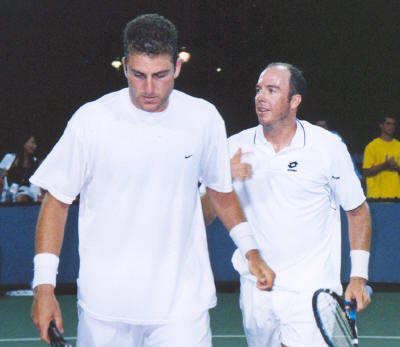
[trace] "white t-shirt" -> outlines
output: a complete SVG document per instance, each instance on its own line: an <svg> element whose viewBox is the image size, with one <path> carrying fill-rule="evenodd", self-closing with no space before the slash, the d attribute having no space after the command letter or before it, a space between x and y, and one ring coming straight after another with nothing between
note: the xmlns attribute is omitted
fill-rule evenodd
<svg viewBox="0 0 400 347"><path fill-rule="evenodd" d="M46 189L57 199L65 203L71 203L80 192L79 227L79 243L80 265L78 284L78 302L87 312L98 319L139 324L155 324L169 322L183 317L196 315L216 304L215 289L208 254L205 230L197 186L200 178L209 187L220 192L230 192L232 188L230 175L228 150L224 122L212 104L175 90L171 93L167 110L157 113L151 113L136 109L130 101L128 89L122 89L82 106L71 119L62 137L33 176L30 181Z"/></svg>
<svg viewBox="0 0 400 347"><path fill-rule="evenodd" d="M252 178L243 181L234 179L234 187L239 197L249 222L252 226L263 257L276 274L275 284L277 289L302 290L312 290L322 287L327 287L342 292L340 281L341 244L340 205L345 210L351 210L359 206L366 200L359 180L355 174L350 156L344 143L335 135L321 128L304 121L297 121L297 129L290 145L277 153L266 139L261 125L241 132L229 138L229 145L232 157L238 148L242 148L242 161L252 165ZM251 279L256 279L249 273L246 259L236 250L232 259L234 266L239 273Z"/></svg>

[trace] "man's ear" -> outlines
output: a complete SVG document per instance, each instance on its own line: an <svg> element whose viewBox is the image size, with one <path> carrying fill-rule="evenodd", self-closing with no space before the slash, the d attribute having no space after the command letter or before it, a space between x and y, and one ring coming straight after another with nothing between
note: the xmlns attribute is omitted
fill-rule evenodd
<svg viewBox="0 0 400 347"><path fill-rule="evenodd" d="M178 58L175 66L174 76L174 80L175 79L179 76L181 69L183 61L182 60Z"/></svg>
<svg viewBox="0 0 400 347"><path fill-rule="evenodd" d="M125 77L127 78L128 77L127 74L127 61L126 57L122 57L122 63Z"/></svg>
<svg viewBox="0 0 400 347"><path fill-rule="evenodd" d="M290 100L290 105L292 109L297 109L301 103L302 102L302 98L300 94L293 94Z"/></svg>

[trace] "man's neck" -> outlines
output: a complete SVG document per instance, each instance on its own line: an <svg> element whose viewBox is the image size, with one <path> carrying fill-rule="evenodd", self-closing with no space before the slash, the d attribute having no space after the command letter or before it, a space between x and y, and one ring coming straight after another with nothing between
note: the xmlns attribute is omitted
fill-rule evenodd
<svg viewBox="0 0 400 347"><path fill-rule="evenodd" d="M265 137L267 141L271 143L276 153L289 146L296 132L297 127L296 118L288 119L288 122L270 126L263 126L263 132Z"/></svg>
<svg viewBox="0 0 400 347"><path fill-rule="evenodd" d="M381 134L380 138L384 141L387 142L391 142L393 140L393 136L390 135L385 133L381 133Z"/></svg>

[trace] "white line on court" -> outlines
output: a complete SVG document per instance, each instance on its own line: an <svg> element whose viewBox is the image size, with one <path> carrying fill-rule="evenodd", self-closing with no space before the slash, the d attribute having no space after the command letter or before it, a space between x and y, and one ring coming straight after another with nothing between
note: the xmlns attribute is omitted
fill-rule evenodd
<svg viewBox="0 0 400 347"><path fill-rule="evenodd" d="M23 342L36 341L40 341L40 338L0 338L0 343L7 342ZM396 340L400 340L400 336L360 336L357 338L362 339L379 339ZM214 335L211 337L216 338L245 338L245 335ZM69 336L65 337L66 340L76 340L76 337L67 337Z"/></svg>
<svg viewBox="0 0 400 347"><path fill-rule="evenodd" d="M359 339L379 339L400 340L400 336L358 336ZM211 337L216 338L245 338L245 335L214 335Z"/></svg>

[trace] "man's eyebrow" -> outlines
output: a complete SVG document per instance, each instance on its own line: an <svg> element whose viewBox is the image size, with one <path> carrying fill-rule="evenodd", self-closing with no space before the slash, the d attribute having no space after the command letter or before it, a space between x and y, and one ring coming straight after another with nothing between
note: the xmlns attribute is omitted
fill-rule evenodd
<svg viewBox="0 0 400 347"><path fill-rule="evenodd" d="M168 73L170 70L171 69L167 69L163 70L153 73L153 75L158 74Z"/></svg>
<svg viewBox="0 0 400 347"><path fill-rule="evenodd" d="M171 70L167 69L166 69L164 70L158 71L152 74L153 75L161 74L166 73L167 73ZM146 75L145 73L135 69L131 68L130 70L135 73L139 74Z"/></svg>
<svg viewBox="0 0 400 347"><path fill-rule="evenodd" d="M268 84L270 85L266 85L265 88L281 89L278 85ZM257 88L261 88L263 87L259 84L256 85L256 90Z"/></svg>
<svg viewBox="0 0 400 347"><path fill-rule="evenodd" d="M143 74L144 76L144 73L138 70L131 68L130 67L130 71L135 72L133 73Z"/></svg>

